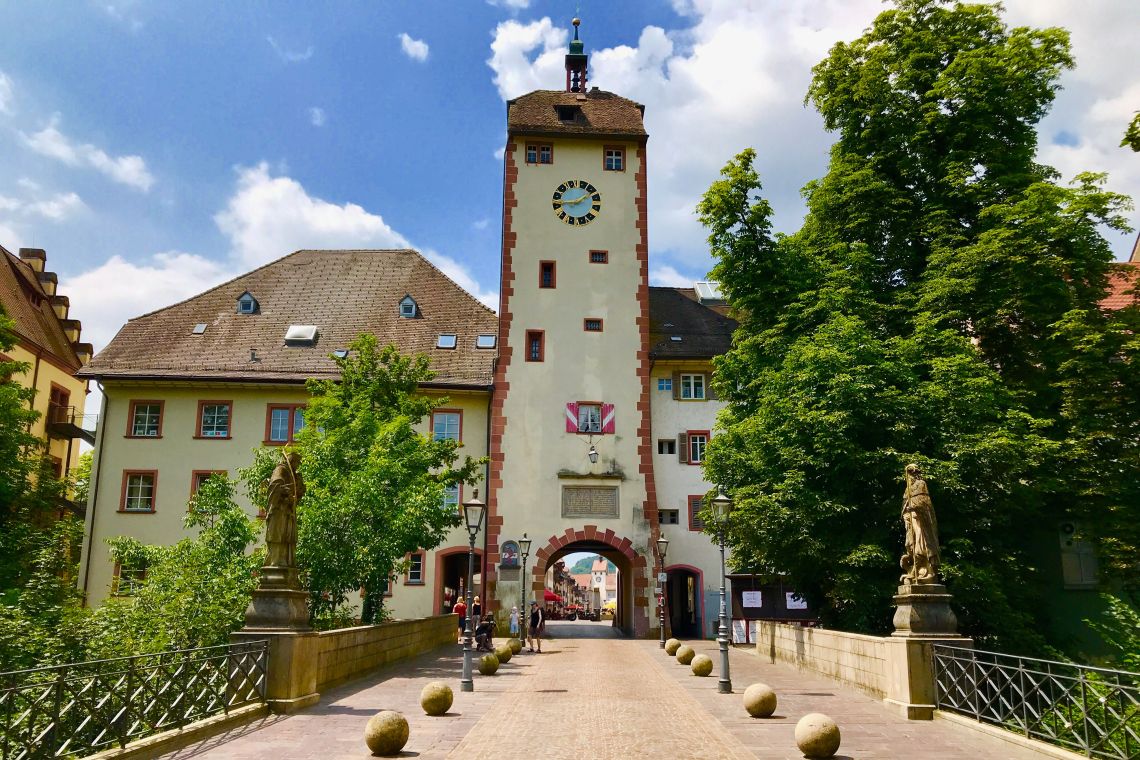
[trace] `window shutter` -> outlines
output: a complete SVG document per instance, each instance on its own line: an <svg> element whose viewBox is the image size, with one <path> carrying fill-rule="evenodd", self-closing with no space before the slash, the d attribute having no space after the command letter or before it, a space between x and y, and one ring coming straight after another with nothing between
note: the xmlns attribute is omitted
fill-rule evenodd
<svg viewBox="0 0 1140 760"><path fill-rule="evenodd" d="M578 412L578 402L569 402L566 404L565 419L565 430L569 433L575 433L579 432Z"/></svg>
<svg viewBox="0 0 1140 760"><path fill-rule="evenodd" d="M677 451L680 463L689 463L689 438L687 433L682 433L678 435L677 444Z"/></svg>
<svg viewBox="0 0 1140 760"><path fill-rule="evenodd" d="M613 404L607 404L603 403L601 408L602 416L602 434L613 434L615 431L615 413Z"/></svg>
<svg viewBox="0 0 1140 760"><path fill-rule="evenodd" d="M672 374L672 391L674 400L681 400L681 372L675 370Z"/></svg>
<svg viewBox="0 0 1140 760"><path fill-rule="evenodd" d="M718 400L718 396L713 388L711 384L712 380L711 374L704 374L704 383L706 395L706 399L711 400Z"/></svg>

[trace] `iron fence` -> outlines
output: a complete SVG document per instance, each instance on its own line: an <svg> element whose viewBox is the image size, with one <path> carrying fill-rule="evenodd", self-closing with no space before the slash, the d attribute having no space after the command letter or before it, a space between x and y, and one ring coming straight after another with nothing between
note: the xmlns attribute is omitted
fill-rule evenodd
<svg viewBox="0 0 1140 760"><path fill-rule="evenodd" d="M934 645L934 662L938 709L962 714L1090 757L1111 760L1137 760L1140 756L1140 674L940 645Z"/></svg>
<svg viewBox="0 0 1140 760"><path fill-rule="evenodd" d="M182 727L241 706L265 701L268 642L262 640L0 673L0 758L16 760L84 756L170 729Z"/></svg>

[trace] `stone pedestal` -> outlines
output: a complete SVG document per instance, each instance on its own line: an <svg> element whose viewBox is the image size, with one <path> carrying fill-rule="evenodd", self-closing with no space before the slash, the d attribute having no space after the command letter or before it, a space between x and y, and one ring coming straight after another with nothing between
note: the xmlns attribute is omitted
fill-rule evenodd
<svg viewBox="0 0 1140 760"><path fill-rule="evenodd" d="M899 586L898 594L892 598L897 607L893 619L895 630L888 641L887 654L888 693L884 701L908 719L932 720L936 699L933 651L935 643L961 647L972 647L972 639L958 635L956 617L950 606L951 595L943 584L934 583L910 582Z"/></svg>
<svg viewBox="0 0 1140 760"><path fill-rule="evenodd" d="M319 664L318 635L309 625L308 592L301 589L298 570L292 567L266 566L262 568L259 586L253 593L245 614L245 627L231 635L231 641L269 640L269 650L266 695L270 709L279 713L292 712L320 701L316 688Z"/></svg>

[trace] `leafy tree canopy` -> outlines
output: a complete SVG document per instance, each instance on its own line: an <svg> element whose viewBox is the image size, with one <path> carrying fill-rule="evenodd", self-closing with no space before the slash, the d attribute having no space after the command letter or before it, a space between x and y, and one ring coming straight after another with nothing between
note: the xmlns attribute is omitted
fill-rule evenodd
<svg viewBox="0 0 1140 760"><path fill-rule="evenodd" d="M571 574L587 574L591 572L593 564L597 559L602 559L597 555L591 555L579 559L570 569ZM616 565L607 559L607 572L612 574L617 572Z"/></svg>
<svg viewBox="0 0 1140 760"><path fill-rule="evenodd" d="M338 380L315 380L307 383L311 398L306 413L306 425L298 440L306 492L299 509L298 561L307 576L314 615L328 614L348 601L349 594L365 589L364 622L372 622L380 612L384 592L393 574L401 569L407 552L437 547L459 522L458 512L442 507L446 489L461 483L476 484L483 461L458 455L459 442L434 439L415 428L447 399L425 397L419 393L420 384L433 378L426 356L403 357L394 346L379 347L376 336L362 335L351 345L348 357L337 359L342 374Z"/></svg>
<svg viewBox="0 0 1140 760"><path fill-rule="evenodd" d="M1027 546L1053 536L1059 519L1088 515L1116 573L1140 580L1136 561L1137 401L1135 308L1112 316L1099 310L1113 256L1098 227L1123 229L1127 198L1104 190L1101 175L1081 175L1073 185L1058 185L1056 172L1035 162L1037 121L1049 110L1061 71L1073 65L1065 31L1005 27L997 7L928 0L900 0L854 42L837 44L815 70L808 97L837 136L826 176L806 186L808 214L796 235L774 236L751 149L729 162L697 207L717 263L712 272L741 318L733 349L716 362L716 385L729 404L708 452L708 475L731 492L738 506L730 536L737 567L786 571L833 625L874 633L887 630L902 538L900 515L903 465L918 461L930 479L943 540L943 572L953 585L964 630L1011 649L1041 650L1041 568Z"/></svg>

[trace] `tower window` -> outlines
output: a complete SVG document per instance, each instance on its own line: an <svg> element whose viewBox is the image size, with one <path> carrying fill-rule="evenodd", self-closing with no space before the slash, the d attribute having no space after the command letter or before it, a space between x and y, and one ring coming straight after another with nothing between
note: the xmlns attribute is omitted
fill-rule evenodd
<svg viewBox="0 0 1140 760"><path fill-rule="evenodd" d="M591 250L589 253L589 262L596 264L604 264L608 263L608 251L600 250Z"/></svg>
<svg viewBox="0 0 1140 760"><path fill-rule="evenodd" d="M526 164L553 164L553 148L551 144L533 143L527 143L526 148Z"/></svg>
<svg viewBox="0 0 1140 760"><path fill-rule="evenodd" d="M545 289L552 289L556 287L556 264L552 261L540 261L540 270L539 287Z"/></svg>
<svg viewBox="0 0 1140 760"><path fill-rule="evenodd" d="M602 431L602 409L601 404L581 403L578 406L578 432L600 434Z"/></svg>
<svg viewBox="0 0 1140 760"><path fill-rule="evenodd" d="M603 168L607 171L624 171L625 167L625 149L622 147L615 147L607 146L604 150L604 159Z"/></svg>
<svg viewBox="0 0 1140 760"><path fill-rule="evenodd" d="M555 107L559 120L563 122L571 123L575 122L580 111L579 107L574 105L556 105Z"/></svg>
<svg viewBox="0 0 1140 760"><path fill-rule="evenodd" d="M585 318L583 324L583 330L589 332L603 332L603 320L600 318Z"/></svg>
<svg viewBox="0 0 1140 760"><path fill-rule="evenodd" d="M526 331L526 361L531 362L540 362L544 361L544 331Z"/></svg>

